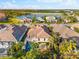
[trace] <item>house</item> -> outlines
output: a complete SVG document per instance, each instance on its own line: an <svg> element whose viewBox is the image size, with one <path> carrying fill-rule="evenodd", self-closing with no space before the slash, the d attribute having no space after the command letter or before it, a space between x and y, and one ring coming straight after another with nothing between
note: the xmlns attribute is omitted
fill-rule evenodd
<svg viewBox="0 0 79 59"><path fill-rule="evenodd" d="M6 13L0 13L0 21L6 21L7 19L6 15L4 14Z"/></svg>
<svg viewBox="0 0 79 59"><path fill-rule="evenodd" d="M0 25L0 55L7 55L7 53L8 47L9 49L14 41L15 43L21 41L23 37L27 30L27 27L23 25L22 26L12 25Z"/></svg>
<svg viewBox="0 0 79 59"><path fill-rule="evenodd" d="M76 40L78 47L79 45L79 33L78 33L71 29L67 27L63 24L53 24L52 27L53 25L53 30L54 32L58 32L60 34L60 38L61 37L64 39L69 39L70 40L71 39Z"/></svg>
<svg viewBox="0 0 79 59"><path fill-rule="evenodd" d="M34 16L35 15L29 14L24 16L28 17L26 18L32 19Z"/></svg>
<svg viewBox="0 0 79 59"><path fill-rule="evenodd" d="M53 31L55 32L59 32L59 33L62 38L66 38L75 37L79 37L79 33L76 32L67 27L63 24L53 24Z"/></svg>
<svg viewBox="0 0 79 59"><path fill-rule="evenodd" d="M57 22L56 17L54 16L47 16L46 18L47 22Z"/></svg>
<svg viewBox="0 0 79 59"><path fill-rule="evenodd" d="M55 17L55 19L58 19L56 20L63 18L61 16L57 15L53 17Z"/></svg>
<svg viewBox="0 0 79 59"><path fill-rule="evenodd" d="M36 17L36 20L39 22L44 22L44 19L41 17Z"/></svg>
<svg viewBox="0 0 79 59"><path fill-rule="evenodd" d="M79 16L76 16L77 21L79 21Z"/></svg>
<svg viewBox="0 0 79 59"><path fill-rule="evenodd" d="M23 15L21 16L15 17L18 19L22 22L27 23L33 22L32 21L32 19L27 17L28 16Z"/></svg>
<svg viewBox="0 0 79 59"><path fill-rule="evenodd" d="M50 38L50 33L47 27L43 25L35 25L31 27L30 28L27 33L26 41L37 42L48 42L49 36Z"/></svg>
<svg viewBox="0 0 79 59"><path fill-rule="evenodd" d="M72 21L69 19L64 19L64 23L68 23Z"/></svg>

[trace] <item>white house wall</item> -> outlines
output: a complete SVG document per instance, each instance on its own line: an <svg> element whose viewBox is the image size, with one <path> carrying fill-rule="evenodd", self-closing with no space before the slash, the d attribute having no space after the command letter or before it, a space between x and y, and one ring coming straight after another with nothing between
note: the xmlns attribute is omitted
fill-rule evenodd
<svg viewBox="0 0 79 59"><path fill-rule="evenodd" d="M37 38L33 37L35 38L26 38L26 41L37 42L48 42L48 38Z"/></svg>

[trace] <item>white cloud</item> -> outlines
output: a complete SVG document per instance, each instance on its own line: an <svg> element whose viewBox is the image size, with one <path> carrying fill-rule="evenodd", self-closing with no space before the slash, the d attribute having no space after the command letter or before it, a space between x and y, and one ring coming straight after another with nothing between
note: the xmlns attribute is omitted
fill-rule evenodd
<svg viewBox="0 0 79 59"><path fill-rule="evenodd" d="M66 0L65 3L65 5L71 5L72 6L77 4L77 0Z"/></svg>
<svg viewBox="0 0 79 59"><path fill-rule="evenodd" d="M2 2L0 4L0 9L15 9L13 8L17 9L18 7L17 3L16 5L16 0L8 0L6 1L4 2L6 3Z"/></svg>
<svg viewBox="0 0 79 59"><path fill-rule="evenodd" d="M39 9L42 8L38 5L19 5L15 3L11 2L6 1L8 2L2 3L0 5L0 9Z"/></svg>
<svg viewBox="0 0 79 59"><path fill-rule="evenodd" d="M4 3L5 2L1 3L0 4L0 9L55 9L60 8L58 9L63 8L79 8L77 5L77 0L36 0L40 2L51 3L55 3L60 2L59 6L58 4L56 8L56 6L52 4L51 7L49 4L45 6L44 4L44 6L38 5L34 4L36 5L29 4L28 6L28 4L20 5L16 4L20 2L16 2L16 0L10 0L8 1ZM61 4L61 5L60 6L60 4Z"/></svg>
<svg viewBox="0 0 79 59"><path fill-rule="evenodd" d="M7 2L0 4L2 6L0 8L3 9L9 9L10 8L11 9L19 7L15 4L11 2L8 2L7 0Z"/></svg>
<svg viewBox="0 0 79 59"><path fill-rule="evenodd" d="M49 3L60 3L66 5L72 5L77 3L77 0L37 0L38 2Z"/></svg>

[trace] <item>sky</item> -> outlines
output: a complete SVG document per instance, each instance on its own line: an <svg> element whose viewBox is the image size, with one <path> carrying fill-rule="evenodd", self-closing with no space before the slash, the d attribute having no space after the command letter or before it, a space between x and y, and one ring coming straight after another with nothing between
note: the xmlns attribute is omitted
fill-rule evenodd
<svg viewBox="0 0 79 59"><path fill-rule="evenodd" d="M79 5L79 0L0 0L0 9L79 9L78 3Z"/></svg>

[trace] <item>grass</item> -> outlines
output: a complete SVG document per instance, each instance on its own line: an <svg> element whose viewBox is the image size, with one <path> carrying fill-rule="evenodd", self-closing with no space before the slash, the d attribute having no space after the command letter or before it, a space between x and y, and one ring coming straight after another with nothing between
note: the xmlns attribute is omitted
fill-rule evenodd
<svg viewBox="0 0 79 59"><path fill-rule="evenodd" d="M10 22L6 21L8 22L0 22L0 24L12 24L19 25L24 23L14 23Z"/></svg>
<svg viewBox="0 0 79 59"><path fill-rule="evenodd" d="M79 28L74 28L75 31L79 33Z"/></svg>
<svg viewBox="0 0 79 59"><path fill-rule="evenodd" d="M3 21L5 22L0 22L0 24L9 24L9 22L7 21Z"/></svg>
<svg viewBox="0 0 79 59"><path fill-rule="evenodd" d="M0 57L0 59L15 59L13 57L5 56L4 57Z"/></svg>

